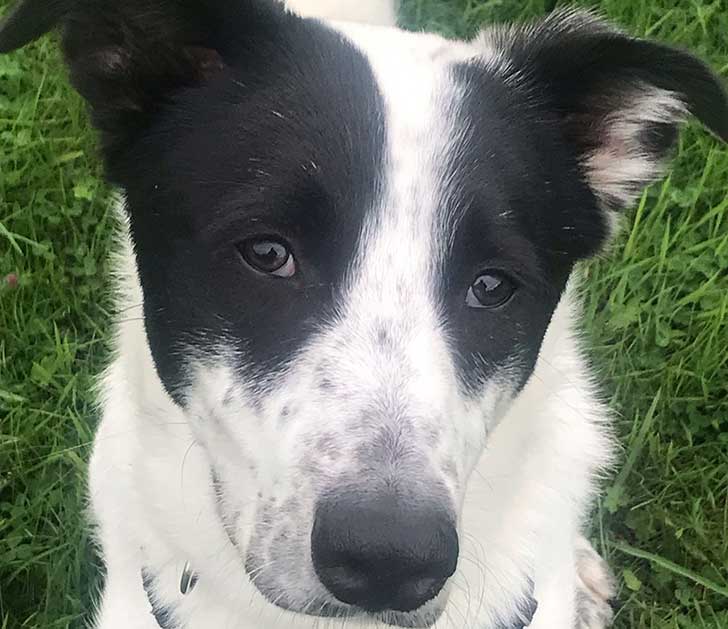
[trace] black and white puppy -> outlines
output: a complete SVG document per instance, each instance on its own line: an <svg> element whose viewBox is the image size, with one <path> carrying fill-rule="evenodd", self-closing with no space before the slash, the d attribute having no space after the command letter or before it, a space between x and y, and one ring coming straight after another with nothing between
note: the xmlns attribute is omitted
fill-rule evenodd
<svg viewBox="0 0 728 629"><path fill-rule="evenodd" d="M728 138L728 101L719 79L688 53L626 36L587 12L561 11L531 25L488 29L470 42L398 30L391 0L296 0L287 8L272 0L23 0L0 27L0 51L7 53L59 25L73 83L86 99L100 136L109 179L123 191L119 305L125 320L118 325L115 357L103 380L103 414L91 464L90 498L107 575L95 626L99 629L255 629L394 626L489 629L598 629L610 624L610 575L582 535L596 479L610 459L609 413L599 401L575 334L574 264L604 247L620 214L660 172L681 122L691 112L723 139Z"/></svg>

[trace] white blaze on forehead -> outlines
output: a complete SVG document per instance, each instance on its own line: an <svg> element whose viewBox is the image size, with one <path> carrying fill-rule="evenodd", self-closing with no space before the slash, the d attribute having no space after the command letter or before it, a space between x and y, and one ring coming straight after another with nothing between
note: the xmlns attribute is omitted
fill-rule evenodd
<svg viewBox="0 0 728 629"><path fill-rule="evenodd" d="M457 195L451 173L453 159L461 149L467 132L461 110L468 91L455 80L456 64L482 58L482 51L465 42L452 42L435 35L404 32L398 29L335 23L335 27L368 58L383 104L386 143L380 183L373 207L360 209L367 213L359 248L334 327L339 338L345 339L347 358L338 368L347 370L357 386L348 402L374 395L397 399L413 417L458 416L455 407L458 390L454 359L442 327L436 292L437 279L448 250L449 227L454 221ZM389 355L383 345L394 349Z"/></svg>
<svg viewBox="0 0 728 629"><path fill-rule="evenodd" d="M448 179L448 163L461 147L463 138L462 119L458 112L466 91L453 80L453 65L477 57L477 52L470 44L450 41L435 35L404 32L398 29L337 24L338 28L359 48L369 61L384 104L386 137L381 194L365 226L351 296L351 309L356 312L365 311L387 317L401 317L403 300L409 307L409 313L432 304L434 277L446 246L446 235L441 230L448 222L450 183Z"/></svg>

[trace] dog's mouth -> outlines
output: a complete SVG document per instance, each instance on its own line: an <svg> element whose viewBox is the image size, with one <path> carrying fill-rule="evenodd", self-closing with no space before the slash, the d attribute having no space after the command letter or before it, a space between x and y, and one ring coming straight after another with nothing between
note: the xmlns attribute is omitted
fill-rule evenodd
<svg viewBox="0 0 728 629"><path fill-rule="evenodd" d="M352 606L337 602L331 602L326 600L312 601L303 608L296 605L290 605L282 598L275 599L263 593L266 598L277 606L285 610L309 616L347 620L357 618L365 618L373 622L395 627L427 629L433 626L445 609L440 605L430 601L421 608L412 612L385 611L379 612L372 612Z"/></svg>
<svg viewBox="0 0 728 629"><path fill-rule="evenodd" d="M254 586L263 597L271 604L286 611L306 616L333 619L341 619L345 624L347 620L364 619L374 624L405 628L412 628L427 629L433 626L444 612L444 596L440 595L428 601L418 609L406 612L390 610L373 611L339 601L329 594L323 595L317 595L305 602L289 597L286 592L272 584L268 587L254 577L259 572L253 567L246 565L246 570Z"/></svg>

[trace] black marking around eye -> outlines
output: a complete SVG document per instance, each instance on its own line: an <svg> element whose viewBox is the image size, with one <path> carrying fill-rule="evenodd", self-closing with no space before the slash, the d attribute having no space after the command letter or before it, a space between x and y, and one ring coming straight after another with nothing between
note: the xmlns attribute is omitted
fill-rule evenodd
<svg viewBox="0 0 728 629"><path fill-rule="evenodd" d="M546 330L576 261L594 252L604 240L605 228L602 213L591 190L579 175L577 157L565 143L559 128L546 116L535 116L527 96L478 64L460 64L453 70L454 79L463 85L466 96L460 107L458 126L464 137L458 151L447 163L448 172L442 178L454 182L442 203L457 220L444 228L452 244L442 270L439 292L442 303L442 315L465 394L480 393L483 382L507 367L516 387L522 387L531 375ZM506 274L524 278L508 303L492 311L465 307L466 294L473 278L484 267L502 268Z"/></svg>
<svg viewBox="0 0 728 629"><path fill-rule="evenodd" d="M272 374L283 368L329 317L355 255L362 228L370 213L376 210L382 186L386 140L385 107L368 60L353 44L318 21L282 16L280 24L264 33L253 33L261 45L240 46L230 41L225 72L208 84L176 95L117 165L115 178L124 186L145 304L145 325L153 357L164 386L177 401L183 404L185 362L190 357L220 345L231 347L245 361L246 373ZM260 276L242 264L235 244L256 234L246 233L252 219L276 236L285 238L295 250L298 274L288 282ZM214 237L201 236L218 224L227 226ZM239 24L239 31L250 34L248 24Z"/></svg>

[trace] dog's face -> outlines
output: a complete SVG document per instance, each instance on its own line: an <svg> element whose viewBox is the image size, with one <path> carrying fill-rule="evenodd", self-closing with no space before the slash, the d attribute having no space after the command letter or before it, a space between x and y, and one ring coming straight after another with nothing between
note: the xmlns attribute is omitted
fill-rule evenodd
<svg viewBox="0 0 728 629"><path fill-rule="evenodd" d="M447 581L457 568L459 515L469 478L492 430L530 376L544 335L575 262L596 252L606 240L614 214L657 175L683 114L691 110L724 137L728 133L725 95L708 69L687 54L629 39L584 14L561 14L531 28L491 31L468 43L388 29L323 24L284 13L280 6L248 2L210 2L204 10L173 1L146 13L138 0L119 9L72 2L38 24L21 10L0 38L0 49L16 46L57 20L66 20L65 48L75 83L88 100L103 137L109 175L125 192L142 287L147 335L160 377L171 396L185 409L195 436L208 453L221 519L255 586L273 603L294 611L327 615L369 613L401 626L432 623L444 605Z"/></svg>

